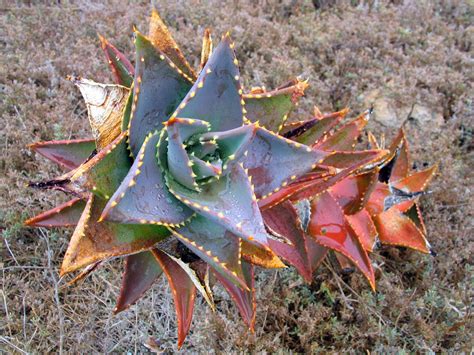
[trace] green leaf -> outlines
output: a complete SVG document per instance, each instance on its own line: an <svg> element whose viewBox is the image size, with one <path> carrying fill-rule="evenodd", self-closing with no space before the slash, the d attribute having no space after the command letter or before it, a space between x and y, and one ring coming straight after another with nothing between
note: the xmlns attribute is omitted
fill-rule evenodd
<svg viewBox="0 0 474 355"><path fill-rule="evenodd" d="M294 79L287 84L272 91L247 94L243 96L245 103L245 108L247 112L246 117L252 122L259 122L260 125L269 130L278 133L282 128L284 123L302 95L304 95L304 91L308 85L305 81L301 81Z"/></svg>
<svg viewBox="0 0 474 355"><path fill-rule="evenodd" d="M201 120L173 118L166 122L167 140L167 166L174 179L181 184L190 189L196 189L198 188L192 168L192 162L189 157L185 145L190 137L197 134L207 132L210 124ZM166 142L162 142L161 144L166 144Z"/></svg>
<svg viewBox="0 0 474 355"><path fill-rule="evenodd" d="M239 79L239 72L235 55L231 47L230 37L225 36L211 55L193 87L173 114L173 117L189 118L202 120L210 122L213 131L223 131L242 126L243 122L243 109L241 95L241 89Z"/></svg>
<svg viewBox="0 0 474 355"><path fill-rule="evenodd" d="M190 159L192 163L192 170L196 177L197 181L206 179L210 177L215 177L219 176L222 172L222 161L218 161L210 163L211 162L204 161L191 154Z"/></svg>
<svg viewBox="0 0 474 355"><path fill-rule="evenodd" d="M249 147L254 137L256 127L253 125L246 125L223 132L211 132L200 135L200 141L203 143L209 142L217 144L219 155L224 163L224 167L223 170L228 170L231 166L233 161L235 163L240 161L242 157Z"/></svg>
<svg viewBox="0 0 474 355"><path fill-rule="evenodd" d="M144 140L148 133L161 128L163 123L169 118L191 87L191 82L176 70L176 66L163 54L158 51L147 38L136 31L135 45L136 43L136 64L134 86L134 102L130 122L130 148L135 157L141 147Z"/></svg>
<svg viewBox="0 0 474 355"><path fill-rule="evenodd" d="M310 171L329 154L318 150L314 150L307 146L301 144L281 137L263 128L257 128L256 134L248 150L246 159L244 161L244 167L249 170L249 174L255 187L255 193L258 198L263 198L270 194L277 192L283 187L293 181L298 177Z"/></svg>
<svg viewBox="0 0 474 355"><path fill-rule="evenodd" d="M131 109L132 111L134 93L133 92L133 87L130 91L123 114L121 127L121 131L123 132L127 130L128 130L131 114Z"/></svg>
<svg viewBox="0 0 474 355"><path fill-rule="evenodd" d="M175 225L182 223L191 216L194 212L176 199L168 190L163 179L163 173L156 160L156 153L159 136L159 132L155 132L147 137L139 153L127 175L121 184L116 190L104 209L101 219L122 223L143 223L152 224Z"/></svg>
<svg viewBox="0 0 474 355"><path fill-rule="evenodd" d="M198 256L226 278L240 287L247 288L242 271L240 255L240 242L238 237L227 231L224 227L205 217L198 215L192 219L182 227L176 229L172 229L173 234Z"/></svg>
<svg viewBox="0 0 474 355"><path fill-rule="evenodd" d="M94 195L90 195L77 227L74 232L65 255L61 269L61 275L72 272L97 262L115 257L137 253L149 249L158 242L169 236L169 232L165 227L149 225L133 225L119 224L107 222L99 222L99 218L106 203L104 199Z"/></svg>
<svg viewBox="0 0 474 355"><path fill-rule="evenodd" d="M191 145L190 150L194 156L200 159L202 159L208 155L212 155L217 151L218 147L217 142L213 141L199 141Z"/></svg>
<svg viewBox="0 0 474 355"><path fill-rule="evenodd" d="M126 132L122 132L116 139L87 162L76 169L73 173L71 180L72 185L77 185L88 190L105 199L109 199L120 185L130 169L131 163L126 144Z"/></svg>
<svg viewBox="0 0 474 355"><path fill-rule="evenodd" d="M255 126L251 125L246 125L236 128L221 132L211 132L200 135L200 141L204 142L211 141L215 141L219 148L220 154L223 159L228 159L231 155L234 160L237 156L241 156L245 152L248 145L252 139L254 135L255 131Z"/></svg>
<svg viewBox="0 0 474 355"><path fill-rule="evenodd" d="M235 164L231 169L228 174L211 183L202 185L202 191L199 192L188 189L178 183L168 174L166 176L166 181L170 191L182 202L198 213L221 225L234 234L248 241L260 246L267 246L267 236L261 215L257 205L253 191L247 175L244 170L239 164Z"/></svg>

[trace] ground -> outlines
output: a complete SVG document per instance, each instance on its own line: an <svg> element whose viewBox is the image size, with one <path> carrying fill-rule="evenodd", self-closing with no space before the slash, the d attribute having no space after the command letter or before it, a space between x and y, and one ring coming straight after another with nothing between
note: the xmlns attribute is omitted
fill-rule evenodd
<svg viewBox="0 0 474 355"><path fill-rule="evenodd" d="M216 289L218 312L214 313L199 299L190 335L182 350L224 353L232 350L250 352L385 351L471 351L473 347L473 204L473 80L474 3L468 0L434 1L229 1L135 1L133 6L121 1L99 2L83 0L46 5L39 1L0 2L0 61L1 134L0 189L2 245L1 253L0 348L8 352L146 352L145 343L153 342L155 348L168 352L176 350L176 327L169 288L161 279L136 306L116 316L111 314L119 289L122 263L116 259L79 284L71 287L58 277L58 269L71 231L24 228L23 220L65 199L64 195L30 190L25 184L58 175L61 170L28 150L27 144L40 140L87 137L87 115L78 90L64 78L70 73L105 82L111 79L96 36L102 34L133 58L131 30L133 24L144 30L152 4L157 7L193 64L198 65L201 36L206 27L213 28L216 39L228 30L234 38L245 87L264 85L269 89L297 75L309 79L311 86L293 118L309 118L314 104L325 112L349 106L354 115L373 105L376 111L367 129L391 138L405 120L415 168L439 163L439 173L421 203L431 243L438 255L434 257L396 248L383 248L373 253L378 289L373 294L359 273L341 275L331 261L320 267L311 285L304 284L293 269L258 272L258 312L255 335L248 333L225 293Z"/></svg>

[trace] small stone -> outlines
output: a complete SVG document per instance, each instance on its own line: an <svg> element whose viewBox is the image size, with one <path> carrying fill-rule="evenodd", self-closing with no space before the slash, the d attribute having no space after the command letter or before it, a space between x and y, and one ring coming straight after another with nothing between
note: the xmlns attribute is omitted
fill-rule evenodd
<svg viewBox="0 0 474 355"><path fill-rule="evenodd" d="M431 109L425 106L419 105L420 104L415 104L409 118L416 120L418 124L425 127L429 125L431 129L440 127L444 122L442 114Z"/></svg>
<svg viewBox="0 0 474 355"><path fill-rule="evenodd" d="M426 127L430 126L431 129L440 127L444 122L442 114L421 104L417 103L412 107L411 105L399 105L396 101L385 96L378 90L373 90L362 97L362 101L365 107L372 107L374 111L372 116L373 120L381 124L386 127L393 128L398 128L408 119L415 122L418 125Z"/></svg>

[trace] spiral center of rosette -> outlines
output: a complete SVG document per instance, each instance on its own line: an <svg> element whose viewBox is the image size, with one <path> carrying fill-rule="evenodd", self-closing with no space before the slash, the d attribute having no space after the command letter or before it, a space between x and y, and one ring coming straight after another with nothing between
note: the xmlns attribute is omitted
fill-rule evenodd
<svg viewBox="0 0 474 355"><path fill-rule="evenodd" d="M207 184L226 175L232 164L236 163L253 137L254 126L243 126L223 132L211 132L211 125L206 121L182 118L172 118L165 123L160 141L158 153L159 161L165 172L167 177L172 179L191 190L200 191L203 185Z"/></svg>

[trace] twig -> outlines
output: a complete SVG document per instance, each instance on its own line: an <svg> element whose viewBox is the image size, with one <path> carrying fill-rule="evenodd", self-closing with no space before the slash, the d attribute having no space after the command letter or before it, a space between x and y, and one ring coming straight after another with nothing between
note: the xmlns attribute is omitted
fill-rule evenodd
<svg viewBox="0 0 474 355"><path fill-rule="evenodd" d="M134 346L134 354L137 354L138 350L138 314L139 313L136 307L135 309L135 327Z"/></svg>
<svg viewBox="0 0 474 355"><path fill-rule="evenodd" d="M1 291L2 293L4 305L6 317L7 319L7 326L9 330L11 336L10 320L11 322L10 315L8 309L8 305L5 293L4 294L3 288Z"/></svg>
<svg viewBox="0 0 474 355"><path fill-rule="evenodd" d="M28 130L20 113L16 105L13 106L18 117L21 123L22 124L25 131L29 131Z"/></svg>
<svg viewBox="0 0 474 355"><path fill-rule="evenodd" d="M14 344L12 343L6 338L2 336L0 336L0 341L3 342L17 351L23 354L29 354L29 353L23 350Z"/></svg>
<svg viewBox="0 0 474 355"><path fill-rule="evenodd" d="M58 310L59 320L59 354L63 354L64 330L64 317L61 306L59 298L58 284L59 282L56 277L55 272L52 266L51 259L52 250L51 250L48 237L41 227L40 232L45 240L47 248L48 266L49 271L54 283L54 300L56 304Z"/></svg>
<svg viewBox="0 0 474 355"><path fill-rule="evenodd" d="M20 266L20 265L17 260L10 247L8 241L7 237L5 237L3 238L6 246L9 252L15 263L19 266Z"/></svg>
<svg viewBox="0 0 474 355"><path fill-rule="evenodd" d="M24 266L21 265L17 266L12 266L0 268L0 271L6 271L20 269L20 270L35 269L39 269L41 270L48 269L47 267L37 266Z"/></svg>
<svg viewBox="0 0 474 355"><path fill-rule="evenodd" d="M336 278L337 285L341 293L343 299L347 308L351 310L355 309L349 304L348 299L345 294L340 283L338 278ZM333 268L331 264L325 261L324 260L324 265L331 271L333 275L336 275L336 273Z"/></svg>
<svg viewBox="0 0 474 355"><path fill-rule="evenodd" d="M25 302L26 296L26 291L25 293L22 300L23 319L23 333L24 341L28 340L27 339L26 332L26 306Z"/></svg>

